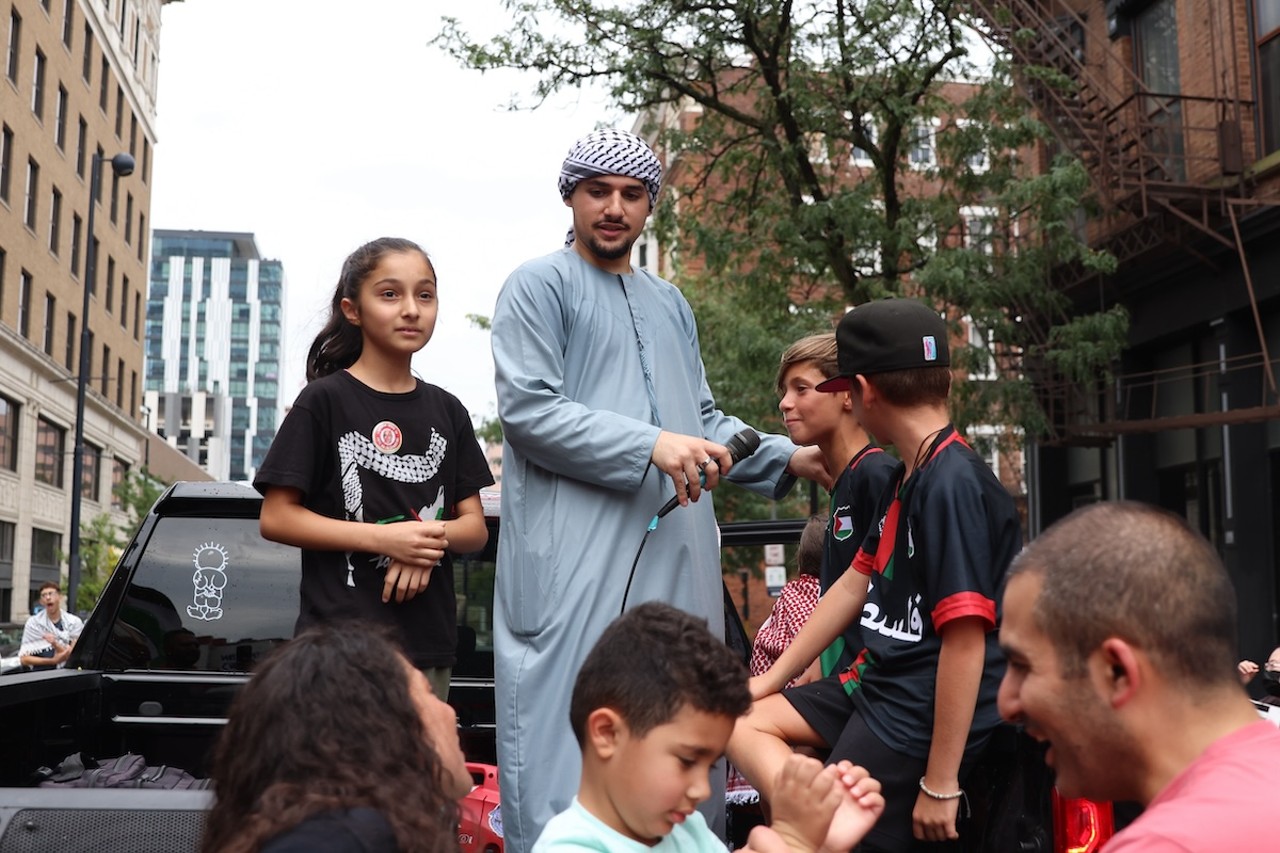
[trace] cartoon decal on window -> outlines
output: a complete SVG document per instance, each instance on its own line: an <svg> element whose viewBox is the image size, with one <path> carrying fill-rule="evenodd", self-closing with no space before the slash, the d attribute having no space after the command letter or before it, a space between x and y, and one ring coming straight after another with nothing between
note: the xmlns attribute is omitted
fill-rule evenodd
<svg viewBox="0 0 1280 853"><path fill-rule="evenodd" d="M222 617L222 591L228 581L225 571L228 567L228 553L220 544L208 542L201 545L194 551L193 560L195 571L193 575L194 595L194 602L186 608L188 615L194 618L207 621L217 620Z"/></svg>

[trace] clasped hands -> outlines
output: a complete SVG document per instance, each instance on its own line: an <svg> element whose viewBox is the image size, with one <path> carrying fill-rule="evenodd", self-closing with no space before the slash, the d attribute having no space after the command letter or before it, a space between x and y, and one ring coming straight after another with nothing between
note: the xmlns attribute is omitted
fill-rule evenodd
<svg viewBox="0 0 1280 853"><path fill-rule="evenodd" d="M433 569L442 559L449 545L443 521L409 521L380 525L380 553L389 558L382 594L382 602L404 603L427 589Z"/></svg>

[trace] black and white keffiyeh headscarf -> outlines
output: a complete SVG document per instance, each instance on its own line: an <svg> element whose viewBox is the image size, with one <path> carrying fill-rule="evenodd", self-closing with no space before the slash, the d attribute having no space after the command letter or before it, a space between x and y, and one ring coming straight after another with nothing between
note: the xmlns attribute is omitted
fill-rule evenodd
<svg viewBox="0 0 1280 853"><path fill-rule="evenodd" d="M570 150L561 168L558 185L562 198L568 199L576 186L582 179L610 175L619 175L640 180L645 186L649 196L651 210L655 205L662 178L662 166L654 152L642 138L626 131L614 129L605 129L592 132L577 141Z"/></svg>

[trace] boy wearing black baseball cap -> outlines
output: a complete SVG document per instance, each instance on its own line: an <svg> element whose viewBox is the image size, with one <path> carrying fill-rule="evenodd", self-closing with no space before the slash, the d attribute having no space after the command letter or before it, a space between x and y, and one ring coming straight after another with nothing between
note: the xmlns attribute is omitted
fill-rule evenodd
<svg viewBox="0 0 1280 853"><path fill-rule="evenodd" d="M738 722L728 748L729 759L768 797L767 784L795 745L831 749L830 760L853 759L882 782L887 809L860 849L867 851L906 851L919 841L937 842L956 839L964 771L999 721L995 698L1005 665L997 643L998 593L1006 568L1021 544L1020 521L1010 495L950 424L947 408L951 379L946 323L936 311L912 299L892 298L865 303L846 314L837 328L839 375L817 386L822 391L850 391L855 416L880 443L895 446L901 461L877 506L878 525L867 534L849 571L822 599L809 621L770 671L752 680L753 709ZM777 691L854 620L860 623L863 648L847 670L811 684Z"/></svg>

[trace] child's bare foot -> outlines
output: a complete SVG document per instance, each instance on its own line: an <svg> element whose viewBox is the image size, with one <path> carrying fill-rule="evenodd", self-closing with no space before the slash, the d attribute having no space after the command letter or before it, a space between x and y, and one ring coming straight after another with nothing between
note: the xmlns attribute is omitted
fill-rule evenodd
<svg viewBox="0 0 1280 853"><path fill-rule="evenodd" d="M769 803L772 815L771 828L781 838L792 853L812 853L819 850L828 834L832 818L842 801L848 798L846 786L840 779L841 771L835 767L825 767L815 758L792 754L778 773Z"/></svg>
<svg viewBox="0 0 1280 853"><path fill-rule="evenodd" d="M862 840L884 810L884 799L880 792L881 785L865 768L842 760L833 767L838 773L836 790L840 793L841 797L830 823L826 837L820 849L824 853L846 853Z"/></svg>

